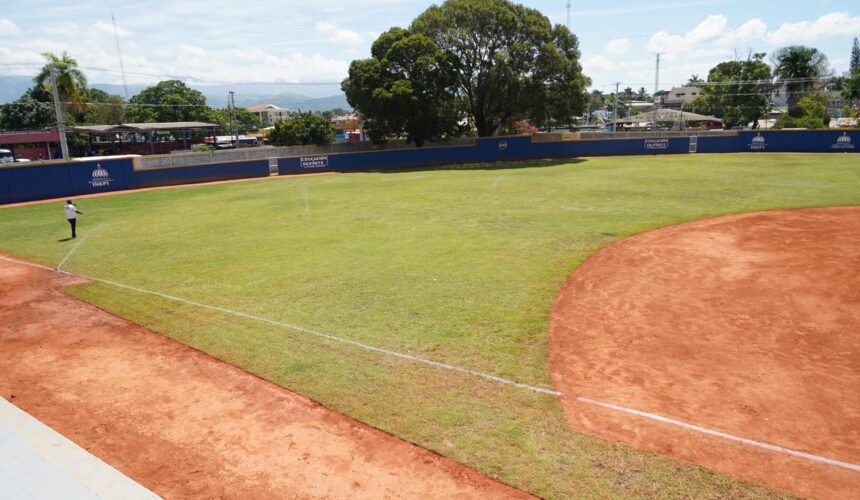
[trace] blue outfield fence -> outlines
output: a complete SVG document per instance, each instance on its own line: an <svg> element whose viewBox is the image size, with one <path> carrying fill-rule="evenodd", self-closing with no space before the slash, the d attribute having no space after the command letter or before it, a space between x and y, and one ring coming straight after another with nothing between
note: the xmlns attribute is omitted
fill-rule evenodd
<svg viewBox="0 0 860 500"><path fill-rule="evenodd" d="M319 172L343 172L392 169L466 163L516 161L536 159L628 155L754 152L759 153L790 152L803 153L860 153L860 130L823 130L819 131L743 131L729 135L704 135L697 136L570 140L551 142L534 141L531 136L520 136L476 139L472 145L320 154L143 169L138 168L133 158L108 159L27 165L15 164L0 168L0 204L4 204L140 188L270 176L270 160L280 175Z"/></svg>

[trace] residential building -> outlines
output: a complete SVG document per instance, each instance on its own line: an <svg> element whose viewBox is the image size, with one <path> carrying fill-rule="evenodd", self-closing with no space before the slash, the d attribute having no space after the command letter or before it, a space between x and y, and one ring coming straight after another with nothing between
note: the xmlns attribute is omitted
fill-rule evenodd
<svg viewBox="0 0 860 500"><path fill-rule="evenodd" d="M722 121L715 117L671 109L662 108L656 111L644 112L637 115L618 119L614 121L619 130L653 130L655 122L658 128L665 130L709 130L722 128Z"/></svg>
<svg viewBox="0 0 860 500"><path fill-rule="evenodd" d="M289 110L285 108L281 108L273 104L265 103L258 103L246 108L249 112L253 113L259 117L263 127L268 127L273 126L276 121L287 119L289 116Z"/></svg>
<svg viewBox="0 0 860 500"><path fill-rule="evenodd" d="M335 140L339 142L355 142L363 140L363 128L365 120L359 117L354 112L346 115L334 116L329 120L335 130Z"/></svg>
<svg viewBox="0 0 860 500"><path fill-rule="evenodd" d="M693 85L685 85L687 86L675 87L673 88L664 96L661 108L681 110L683 106L691 101L695 98L700 95L701 91L700 87Z"/></svg>

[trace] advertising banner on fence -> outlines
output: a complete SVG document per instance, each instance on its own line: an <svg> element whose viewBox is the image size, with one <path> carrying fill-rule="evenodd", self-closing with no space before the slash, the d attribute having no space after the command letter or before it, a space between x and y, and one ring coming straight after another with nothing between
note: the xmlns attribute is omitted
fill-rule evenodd
<svg viewBox="0 0 860 500"><path fill-rule="evenodd" d="M325 168L329 166L329 160L328 155L320 155L316 156L300 157L300 166L304 169L308 169Z"/></svg>

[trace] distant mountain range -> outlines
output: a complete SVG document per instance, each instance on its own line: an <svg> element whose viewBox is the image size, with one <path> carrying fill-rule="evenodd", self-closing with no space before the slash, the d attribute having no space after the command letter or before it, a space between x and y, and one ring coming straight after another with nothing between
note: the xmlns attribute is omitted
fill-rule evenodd
<svg viewBox="0 0 860 500"><path fill-rule="evenodd" d="M217 108L227 106L228 92L233 89L236 107L245 107L262 102L269 103L292 110L313 111L323 111L338 108L351 109L339 87L334 95L326 95L334 90L330 86L260 84L251 84L231 86L223 85L202 85L188 84L203 93L209 106ZM0 104L16 100L29 88L33 85L32 77L20 76L0 76ZM91 83L90 86L112 94L124 96L125 91L122 85L112 84ZM131 98L149 85L133 84L127 87Z"/></svg>

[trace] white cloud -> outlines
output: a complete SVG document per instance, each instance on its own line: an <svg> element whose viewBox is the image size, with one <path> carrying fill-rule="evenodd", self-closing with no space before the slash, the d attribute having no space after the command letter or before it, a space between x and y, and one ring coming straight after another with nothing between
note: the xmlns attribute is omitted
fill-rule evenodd
<svg viewBox="0 0 860 500"><path fill-rule="evenodd" d="M657 32L651 38L647 46L649 51L665 53L670 57L680 55L688 56L710 48L740 48L752 45L781 45L807 42L826 37L860 34L860 16L852 16L844 12L835 12L821 16L816 21L805 21L783 24L773 31L760 19L750 19L734 29L730 29L727 17L719 14L709 16L688 32L680 34L671 34L666 31Z"/></svg>
<svg viewBox="0 0 860 500"><path fill-rule="evenodd" d="M688 9L692 7L726 3L728 0L698 0L694 1L668 2L642 2L638 5L627 6L623 7L614 7L575 11L571 12L572 17L593 17L616 16L647 12L679 10Z"/></svg>
<svg viewBox="0 0 860 500"><path fill-rule="evenodd" d="M141 52L134 50L123 50L123 60L129 83L151 84L161 79L176 78L193 82L218 83L243 82L300 82L339 81L347 75L349 62L315 53L269 51L258 48L219 50L186 43L178 43L171 48L160 47ZM65 36L57 33L66 33L80 27L73 23L60 23L50 29L46 36L32 38L24 35L7 38L0 46L0 59L8 63L22 64L21 66L7 68L6 73L31 76L43 62L41 53L47 51L59 54L65 50L78 61L80 67L91 82L118 83L121 79L115 45L105 42L105 32L80 28L75 36ZM123 49L136 46L129 41L123 42Z"/></svg>
<svg viewBox="0 0 860 500"><path fill-rule="evenodd" d="M767 34L766 40L773 44L784 44L815 40L821 38L832 36L853 35L860 33L860 16L852 16L845 12L834 12L819 17L815 22L807 21L783 24L775 31Z"/></svg>
<svg viewBox="0 0 860 500"><path fill-rule="evenodd" d="M114 25L111 23L100 21L91 25L92 29L97 32L111 36L114 36ZM116 33L117 37L124 38L129 37L133 34L131 32L118 26L116 28Z"/></svg>
<svg viewBox="0 0 860 500"><path fill-rule="evenodd" d="M7 37L16 36L20 34L21 32L20 28L13 22L11 20L4 18L0 18L0 37Z"/></svg>
<svg viewBox="0 0 860 500"><path fill-rule="evenodd" d="M586 74L592 73L596 71L604 71L616 69L616 64L611 62L605 57L601 55L592 55L590 56L585 56L582 61L582 65L583 69Z"/></svg>
<svg viewBox="0 0 860 500"><path fill-rule="evenodd" d="M321 34L326 35L328 40L332 43L354 45L364 43L364 37L360 34L351 30L339 28L336 24L326 21L318 21L315 26L316 30Z"/></svg>
<svg viewBox="0 0 860 500"><path fill-rule="evenodd" d="M605 45L604 50L607 54L623 54L629 51L631 44L629 38L624 37L612 40Z"/></svg>
<svg viewBox="0 0 860 500"><path fill-rule="evenodd" d="M730 46L736 43L749 41L756 36L760 37L767 28L761 20L755 19L748 21L736 30L728 29L728 19L722 15L710 15L691 30L684 34L674 35L665 31L661 31L653 35L648 44L648 51L671 54L688 52L692 50L698 45L706 44L710 46Z"/></svg>
<svg viewBox="0 0 860 500"><path fill-rule="evenodd" d="M61 37L69 37L67 38L77 37L83 34L80 26L76 23L68 21L56 22L58 23L47 24L42 30L44 33L50 36Z"/></svg>

